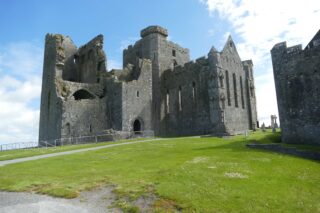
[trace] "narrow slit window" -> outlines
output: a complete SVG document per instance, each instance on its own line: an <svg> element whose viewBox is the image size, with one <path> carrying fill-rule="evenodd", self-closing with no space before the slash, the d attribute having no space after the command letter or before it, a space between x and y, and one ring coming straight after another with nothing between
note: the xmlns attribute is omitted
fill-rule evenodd
<svg viewBox="0 0 320 213"><path fill-rule="evenodd" d="M227 93L227 98L228 106L231 106L231 100L230 89L229 74L228 70L226 70L225 73L226 77L226 81Z"/></svg>
<svg viewBox="0 0 320 213"><path fill-rule="evenodd" d="M195 86L196 86L195 82L192 82L192 98L194 102L195 100Z"/></svg>
<svg viewBox="0 0 320 213"><path fill-rule="evenodd" d="M238 107L238 98L237 87L236 76L234 72L233 74L233 80L234 94L235 103L235 107Z"/></svg>
<svg viewBox="0 0 320 213"><path fill-rule="evenodd" d="M221 86L219 87L224 88L223 79L224 78L222 73L220 73L219 78L220 83L219 81L220 85Z"/></svg>
<svg viewBox="0 0 320 213"><path fill-rule="evenodd" d="M139 91L136 91L136 97L139 97Z"/></svg>
<svg viewBox="0 0 320 213"><path fill-rule="evenodd" d="M167 90L166 97L166 112L167 114L170 113L169 102L170 97L169 96L169 90Z"/></svg>
<svg viewBox="0 0 320 213"><path fill-rule="evenodd" d="M179 86L178 96L179 102L179 111L182 111L182 106L181 93L181 86Z"/></svg>
<svg viewBox="0 0 320 213"><path fill-rule="evenodd" d="M242 76L240 76L240 83L241 97L242 108L244 109L245 107L244 99L243 88Z"/></svg>

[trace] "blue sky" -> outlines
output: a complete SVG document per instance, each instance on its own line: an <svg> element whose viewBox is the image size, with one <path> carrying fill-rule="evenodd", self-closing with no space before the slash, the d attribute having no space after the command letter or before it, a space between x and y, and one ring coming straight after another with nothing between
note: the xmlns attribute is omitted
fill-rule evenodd
<svg viewBox="0 0 320 213"><path fill-rule="evenodd" d="M270 114L277 114L277 110L270 57L269 51L276 42L287 41L289 46L301 43L305 46L320 27L320 1L316 0L293 1L263 0L121 0L114 1L108 0L80 0L76 1L66 0L45 1L35 0L22 1L14 0L1 0L0 5L0 121L0 143L4 143L37 140L38 134L39 110L41 86L44 42L45 33L59 33L71 36L76 45L80 46L88 41L98 34L104 34L104 47L108 60L108 69L121 67L122 61L122 49L139 39L139 31L149 25L161 25L169 30L169 39L189 49L193 59L206 55L213 45L220 51L230 33L233 37L242 60L253 59L255 70L259 120L269 125Z"/></svg>

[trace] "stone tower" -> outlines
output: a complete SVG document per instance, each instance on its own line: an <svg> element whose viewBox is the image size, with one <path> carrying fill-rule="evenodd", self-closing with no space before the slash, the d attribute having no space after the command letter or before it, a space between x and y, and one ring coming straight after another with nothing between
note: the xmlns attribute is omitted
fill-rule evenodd
<svg viewBox="0 0 320 213"><path fill-rule="evenodd" d="M99 35L88 43L78 49L69 37L64 36L57 34L46 34L45 46L42 89L41 95L39 141L48 141L59 138L87 135L93 134L105 129L107 125L105 117L106 111L104 88L101 79L101 75L106 71L105 64L105 55L103 51L103 36Z"/></svg>
<svg viewBox="0 0 320 213"><path fill-rule="evenodd" d="M136 58L144 58L148 59L152 61L152 80L153 84L152 91L153 107L152 105L153 123L153 127L155 134L159 134L160 130L160 79L162 74L164 70L171 69L175 66L184 64L190 60L189 54L189 50L185 48L180 47L179 45L167 40L168 33L167 30L159 26L149 26L141 31L140 35L141 39L132 46L130 45L123 53L123 65L125 66L130 63L131 64L135 64Z"/></svg>
<svg viewBox="0 0 320 213"><path fill-rule="evenodd" d="M302 45L298 45L288 48L286 42L279 43L274 46L271 51L275 83L279 113L279 119L281 123L282 135L282 141L286 143L301 143L320 144L320 75L320 31L317 33L304 50L302 50Z"/></svg>

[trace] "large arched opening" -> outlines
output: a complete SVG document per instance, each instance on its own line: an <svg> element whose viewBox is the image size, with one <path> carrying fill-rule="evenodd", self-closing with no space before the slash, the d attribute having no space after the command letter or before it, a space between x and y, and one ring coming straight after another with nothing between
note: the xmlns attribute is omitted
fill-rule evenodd
<svg viewBox="0 0 320 213"><path fill-rule="evenodd" d="M73 94L73 95L76 101L77 100L89 99L93 99L96 97L86 90L82 89L81 89L77 91Z"/></svg>

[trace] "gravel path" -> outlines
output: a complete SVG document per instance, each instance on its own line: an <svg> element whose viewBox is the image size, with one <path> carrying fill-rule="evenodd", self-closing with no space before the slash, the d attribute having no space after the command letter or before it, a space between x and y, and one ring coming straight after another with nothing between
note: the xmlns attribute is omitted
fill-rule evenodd
<svg viewBox="0 0 320 213"><path fill-rule="evenodd" d="M149 140L145 140L133 142L126 142L117 144L113 144L96 147L88 148L81 149L68 151L55 153L41 155L29 157L14 159L10 160L0 161L0 167L3 166L10 164L18 163L23 162L35 160L52 157L66 155L82 152L89 151L97 150L101 149L114 147L119 146L127 145L153 141L158 140L164 140L162 139L147 139Z"/></svg>
<svg viewBox="0 0 320 213"><path fill-rule="evenodd" d="M113 212L111 213L122 212L118 209L114 209L108 208L116 198L112 192L112 188L104 188L98 190L86 192L82 192L79 197L73 199L69 199L55 198L48 196L29 193L15 192L0 192L0 213L98 213Z"/></svg>

